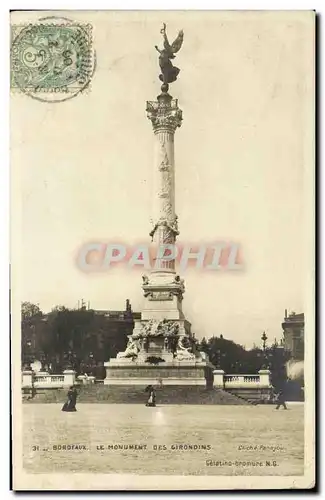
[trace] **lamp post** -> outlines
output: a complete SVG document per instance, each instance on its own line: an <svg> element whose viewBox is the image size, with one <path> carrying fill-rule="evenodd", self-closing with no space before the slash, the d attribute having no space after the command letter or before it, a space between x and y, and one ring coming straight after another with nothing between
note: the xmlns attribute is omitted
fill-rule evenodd
<svg viewBox="0 0 325 500"><path fill-rule="evenodd" d="M264 363L263 368L265 369L267 368L267 364L266 349L266 343L268 339L268 337L266 335L265 331L264 331L261 337L261 338L263 345L262 344L263 352Z"/></svg>
<svg viewBox="0 0 325 500"><path fill-rule="evenodd" d="M93 370L94 356L92 352L89 353L89 357L90 363L89 361L90 368L90 372L91 376L93 374Z"/></svg>
<svg viewBox="0 0 325 500"><path fill-rule="evenodd" d="M31 365L31 348L32 344L31 340L28 339L26 342L26 346L25 359L24 365L25 363L25 369L30 370L32 370Z"/></svg>
<svg viewBox="0 0 325 500"><path fill-rule="evenodd" d="M266 342L268 339L268 337L266 335L265 331L264 331L261 337L261 339L263 343L263 349L264 353L266 349Z"/></svg>

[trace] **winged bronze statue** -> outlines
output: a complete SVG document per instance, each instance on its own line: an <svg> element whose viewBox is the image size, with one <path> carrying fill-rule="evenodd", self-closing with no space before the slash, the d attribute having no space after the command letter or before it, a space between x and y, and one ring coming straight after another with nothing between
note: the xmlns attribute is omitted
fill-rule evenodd
<svg viewBox="0 0 325 500"><path fill-rule="evenodd" d="M182 46L184 35L183 30L179 31L178 36L171 45L169 42L166 33L166 24L164 23L160 33L163 34L163 43L164 47L161 51L156 45L155 47L159 54L159 64L161 71L159 78L165 85L176 81L178 75L180 71L180 69L172 65L171 59L175 58L174 54L178 52Z"/></svg>

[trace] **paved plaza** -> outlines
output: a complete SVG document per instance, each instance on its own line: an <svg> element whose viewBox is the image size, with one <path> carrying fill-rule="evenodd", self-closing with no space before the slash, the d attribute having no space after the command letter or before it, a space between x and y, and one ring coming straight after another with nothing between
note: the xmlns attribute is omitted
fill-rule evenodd
<svg viewBox="0 0 325 500"><path fill-rule="evenodd" d="M303 404L289 404L289 411L276 411L274 406L216 406L172 405L150 408L138 405L79 404L77 413L61 413L62 404L23 404L24 446L24 467L31 472L87 472L110 473L217 475L303 475L304 457Z"/></svg>

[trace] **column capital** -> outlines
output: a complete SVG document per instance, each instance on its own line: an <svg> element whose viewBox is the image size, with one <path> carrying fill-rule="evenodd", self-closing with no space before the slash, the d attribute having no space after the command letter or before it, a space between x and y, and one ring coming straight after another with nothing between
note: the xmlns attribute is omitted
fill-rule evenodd
<svg viewBox="0 0 325 500"><path fill-rule="evenodd" d="M160 131L164 131L166 130L175 133L177 127L180 127L182 122L182 110L178 106L178 100L173 98L168 93L164 93L164 92L157 97L157 101L147 101L147 106L146 108L147 116L152 123L153 127L155 133Z"/></svg>

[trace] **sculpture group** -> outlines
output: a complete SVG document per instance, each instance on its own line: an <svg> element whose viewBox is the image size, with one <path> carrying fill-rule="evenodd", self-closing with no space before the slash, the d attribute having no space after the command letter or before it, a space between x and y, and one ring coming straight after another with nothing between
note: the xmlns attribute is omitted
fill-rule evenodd
<svg viewBox="0 0 325 500"><path fill-rule="evenodd" d="M142 327L139 333L134 332L133 334L128 336L128 343L125 351L118 353L117 358L132 358L133 362L137 358L140 352L144 353L148 353L148 348L150 344L150 339L159 338L162 340L161 345L163 345L165 351L171 352L176 360L192 360L196 357L195 346L194 340L191 342L189 338L183 335L179 335L179 324L176 322L165 319L160 321L152 320L142 323Z"/></svg>

